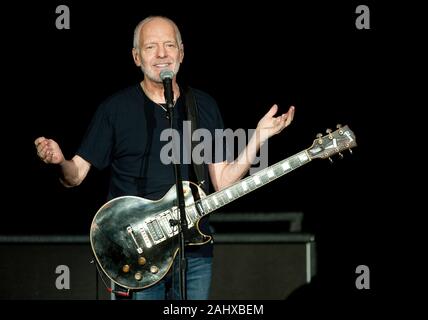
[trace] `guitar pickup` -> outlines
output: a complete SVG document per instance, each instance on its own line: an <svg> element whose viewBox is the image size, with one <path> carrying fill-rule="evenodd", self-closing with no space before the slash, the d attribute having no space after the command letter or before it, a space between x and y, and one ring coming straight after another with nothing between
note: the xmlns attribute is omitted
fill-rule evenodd
<svg viewBox="0 0 428 320"><path fill-rule="evenodd" d="M146 222L147 227L150 235L154 241L156 243L161 242L165 237L165 236L157 220L156 219L149 222Z"/></svg>
<svg viewBox="0 0 428 320"><path fill-rule="evenodd" d="M174 231L171 225L170 226L170 221L172 218L172 216L171 215L167 213L163 213L159 218L158 220L159 220L164 232L170 237L174 235Z"/></svg>

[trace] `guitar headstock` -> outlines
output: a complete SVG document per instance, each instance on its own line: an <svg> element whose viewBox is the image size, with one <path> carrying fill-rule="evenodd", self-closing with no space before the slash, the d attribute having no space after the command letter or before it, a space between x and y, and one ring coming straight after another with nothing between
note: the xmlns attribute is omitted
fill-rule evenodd
<svg viewBox="0 0 428 320"><path fill-rule="evenodd" d="M317 139L315 139L311 147L307 151L311 159L320 158L324 159L329 158L331 161L331 156L337 154L343 158L341 151L348 150L352 153L351 147L352 148L358 145L356 143L356 138L354 134L347 125L343 126L337 125L337 130L333 131L330 129L326 130L327 134L323 136L321 134L317 134Z"/></svg>

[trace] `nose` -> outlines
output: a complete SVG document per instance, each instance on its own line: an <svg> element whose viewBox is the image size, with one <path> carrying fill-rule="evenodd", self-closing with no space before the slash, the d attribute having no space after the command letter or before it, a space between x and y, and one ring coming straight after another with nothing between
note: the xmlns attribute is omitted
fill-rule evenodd
<svg viewBox="0 0 428 320"><path fill-rule="evenodd" d="M158 57L162 58L167 56L167 51L165 47L166 46L162 46L162 45L158 47Z"/></svg>

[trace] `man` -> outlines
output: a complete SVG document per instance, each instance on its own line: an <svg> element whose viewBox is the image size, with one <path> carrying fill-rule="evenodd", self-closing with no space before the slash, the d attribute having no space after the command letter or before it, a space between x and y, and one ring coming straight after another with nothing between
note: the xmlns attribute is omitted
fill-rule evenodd
<svg viewBox="0 0 428 320"><path fill-rule="evenodd" d="M183 89L177 83L176 77L184 56L184 49L179 30L172 20L159 16L151 16L140 22L135 29L132 55L135 63L144 73L143 81L112 96L100 105L76 154L71 160L66 160L58 144L54 140L40 137L35 140L38 155L45 163L59 165L62 173L61 181L65 187L76 187L84 180L92 166L100 170L110 166L111 178L108 199L126 195L136 195L151 199L160 199L175 183L173 166L163 164L160 158L162 148L166 143L160 139L161 132L170 127L169 121L165 115L166 110L163 84L159 74L164 69L173 71L172 87L175 100L174 111L174 127L178 129L182 138L186 107ZM247 173L261 146L269 137L280 132L292 122L295 107L291 107L286 114L276 117L277 108L275 104L259 122L255 132L246 148L235 161L229 162L222 158L217 162L213 161L206 165L210 181L215 190L220 190L239 180ZM212 251L212 243L201 246L194 246L186 251L188 267L187 272L187 299L208 299L211 279ZM198 127L208 129L214 137L214 129L223 129L223 123L216 102L206 93L193 89L198 108ZM170 274L154 286L133 293L133 299L154 299L179 298L179 290L176 285L178 273L173 278ZM192 166L181 164L183 180L191 180L193 172ZM207 222L200 223L201 232L209 233Z"/></svg>

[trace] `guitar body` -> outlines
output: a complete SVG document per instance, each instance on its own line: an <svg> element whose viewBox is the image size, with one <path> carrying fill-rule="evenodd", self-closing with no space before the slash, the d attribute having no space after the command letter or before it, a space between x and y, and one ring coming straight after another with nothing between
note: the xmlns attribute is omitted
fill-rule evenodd
<svg viewBox="0 0 428 320"><path fill-rule="evenodd" d="M179 249L178 226L168 228L169 220L174 219L179 219L176 209L178 205L175 184L165 195L162 199L156 201L134 196L125 196L112 199L100 208L93 219L90 230L90 240L93 252L99 265L103 271L112 281L121 286L130 289L142 289L158 283L168 272ZM190 245L201 245L210 241L211 237L201 233L198 226L199 219L193 219L186 234L186 243ZM193 183L184 181L183 186L186 207L193 204L195 200L206 196L202 189Z"/></svg>

